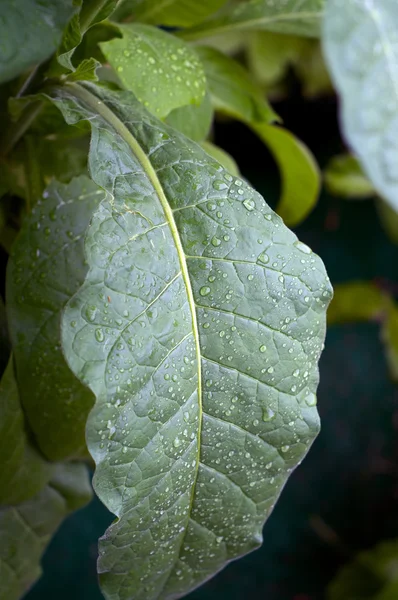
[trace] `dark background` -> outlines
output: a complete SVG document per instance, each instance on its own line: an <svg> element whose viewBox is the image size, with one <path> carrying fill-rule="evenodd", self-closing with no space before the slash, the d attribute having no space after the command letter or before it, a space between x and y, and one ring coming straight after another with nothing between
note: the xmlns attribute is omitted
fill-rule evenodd
<svg viewBox="0 0 398 600"><path fill-rule="evenodd" d="M239 600L249 598L255 600L322 600L327 586L339 568L359 550L367 548L384 539L398 537L398 389L389 379L377 324L359 324L330 327L320 365L321 378L318 400L322 423L322 431L302 465L293 473L273 513L264 528L264 545L260 550L232 564L214 579L189 596L190 600ZM380 227L373 202L345 202L323 193L315 211L295 232L323 258L333 284L356 279L374 280L387 289L394 290L398 281L398 247L391 244ZM102 600L96 577L97 539L113 519L97 499L87 507L70 517L63 525L51 543L43 561L44 575L25 600ZM291 99L275 106L286 127L308 144L322 168L331 156L344 150L338 131L336 101L332 98L308 102L295 93ZM218 123L215 130L215 142L234 155L243 173L274 208L278 197L280 184L276 167L264 146L244 126L233 123Z"/></svg>

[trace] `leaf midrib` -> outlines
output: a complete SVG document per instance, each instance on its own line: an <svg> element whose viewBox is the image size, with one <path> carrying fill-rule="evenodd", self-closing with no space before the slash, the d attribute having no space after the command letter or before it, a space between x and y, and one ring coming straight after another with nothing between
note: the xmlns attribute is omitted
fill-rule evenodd
<svg viewBox="0 0 398 600"><path fill-rule="evenodd" d="M146 173L160 201L174 241L180 264L182 277L185 285L192 318L192 327L197 359L198 395L199 410L197 440L198 438L194 481L192 485L187 524L187 528L192 511L200 463L200 450L203 415L202 398L202 378L201 353L195 301L184 250L173 214L155 170L147 156L134 136L120 119L94 94L81 85L74 83L66 83L67 88L79 99L86 103L91 109L109 123L128 145ZM179 555L185 536L185 532L178 550Z"/></svg>

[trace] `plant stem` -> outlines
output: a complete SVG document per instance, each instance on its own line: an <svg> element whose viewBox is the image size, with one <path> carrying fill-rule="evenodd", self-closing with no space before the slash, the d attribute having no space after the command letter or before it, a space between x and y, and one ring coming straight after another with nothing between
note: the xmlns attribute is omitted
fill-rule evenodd
<svg viewBox="0 0 398 600"><path fill-rule="evenodd" d="M14 126L9 131L5 138L4 144L0 154L5 157L13 148L24 134L41 111L44 105L43 101L35 101L28 105L23 112L21 116Z"/></svg>

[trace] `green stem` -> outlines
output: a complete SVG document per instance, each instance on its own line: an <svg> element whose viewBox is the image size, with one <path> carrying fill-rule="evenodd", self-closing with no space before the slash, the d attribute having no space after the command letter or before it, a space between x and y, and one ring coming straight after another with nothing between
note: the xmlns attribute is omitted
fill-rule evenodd
<svg viewBox="0 0 398 600"><path fill-rule="evenodd" d="M42 109L44 105L43 101L35 101L28 105L23 112L20 118L12 128L11 128L6 136L1 153L2 156L6 156L14 147L29 128Z"/></svg>

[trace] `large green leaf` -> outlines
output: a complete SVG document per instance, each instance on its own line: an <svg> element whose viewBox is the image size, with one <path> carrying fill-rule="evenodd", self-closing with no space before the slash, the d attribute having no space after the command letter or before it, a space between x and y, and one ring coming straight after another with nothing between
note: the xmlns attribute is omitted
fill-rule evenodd
<svg viewBox="0 0 398 600"><path fill-rule="evenodd" d="M388 305L389 301L387 295L378 287L374 283L365 281L352 281L352 282L337 284L334 290L334 297L328 311L328 325L375 320L380 320Z"/></svg>
<svg viewBox="0 0 398 600"><path fill-rule="evenodd" d="M76 9L72 0L16 0L3 0L1 4L0 17L0 83L14 78L27 69L47 59L55 50L61 38L63 28L71 17Z"/></svg>
<svg viewBox="0 0 398 600"><path fill-rule="evenodd" d="M398 211L398 172L396 167L398 154L398 46L396 42L396 32L398 16L398 3L394 0L387 0L383 2L356 0L328 0L324 21L324 49L334 82L341 96L342 102L342 118L343 130L349 142L378 192L389 202L394 209Z"/></svg>
<svg viewBox="0 0 398 600"><path fill-rule="evenodd" d="M164 25L186 27L199 23L209 16L214 13L228 1L226 0L129 0L125 0L117 11L116 16L120 18L132 17L138 21Z"/></svg>
<svg viewBox="0 0 398 600"><path fill-rule="evenodd" d="M0 505L11 505L20 503L32 497L40 491L51 477L53 468L37 451L30 442L20 401L14 373L13 361L11 357L0 383Z"/></svg>
<svg viewBox="0 0 398 600"><path fill-rule="evenodd" d="M223 12L188 30L181 32L182 36L187 39L196 39L229 31L250 30L265 30L287 34L294 34L313 37L318 37L320 30L320 23L325 0L250 0L243 2L237 2L235 7L226 6Z"/></svg>
<svg viewBox="0 0 398 600"><path fill-rule="evenodd" d="M100 44L101 49L109 62L115 69L120 80L126 89L133 91L139 100L154 114L161 118L166 116L169 112L178 107L190 104L200 104L205 96L206 82L203 68L194 50L176 37L152 26L140 24L118 25L123 36Z"/></svg>
<svg viewBox="0 0 398 600"><path fill-rule="evenodd" d="M305 219L315 206L318 199L321 184L319 168L314 157L308 148L290 132L283 128L262 123L252 125L252 129L265 143L273 155L279 167L282 183L282 193L276 210L288 226L295 226Z"/></svg>
<svg viewBox="0 0 398 600"><path fill-rule="evenodd" d="M198 46L196 51L204 67L209 90L215 109L223 113L249 123L258 122L271 122L279 119L278 117L266 100L262 91L252 80L247 70L233 59L214 48Z"/></svg>
<svg viewBox="0 0 398 600"><path fill-rule="evenodd" d="M93 129L89 162L93 179L109 193L94 215L86 235L85 250L90 269L85 282L66 307L63 320L63 349L73 371L97 396L87 427L88 447L97 465L94 489L117 518L100 543L99 573L105 598L145 600L177 597L200 584L234 559L260 546L263 522L270 513L291 470L302 459L320 426L316 409L317 365L325 333L325 311L332 292L322 262L284 226L282 221L247 183L233 176L195 144L149 115L130 93L108 91L88 84L65 86L54 91L55 99L70 124L86 118Z"/></svg>
<svg viewBox="0 0 398 600"><path fill-rule="evenodd" d="M79 455L85 451L85 422L93 401L92 393L80 383L69 370L62 353L60 342L60 318L65 304L83 282L87 271L83 254L83 237L94 210L103 197L103 192L85 176L73 179L69 186L53 182L47 189L26 220L14 245L7 273L7 308L16 364L16 370L22 403L40 448L50 460L60 460L66 457Z"/></svg>
<svg viewBox="0 0 398 600"><path fill-rule="evenodd" d="M40 559L51 538L64 518L71 512L85 505L91 499L91 490L86 468L80 464L66 464L57 466L52 478L48 485L32 499L17 506L0 509L0 600L18 600L41 575Z"/></svg>

